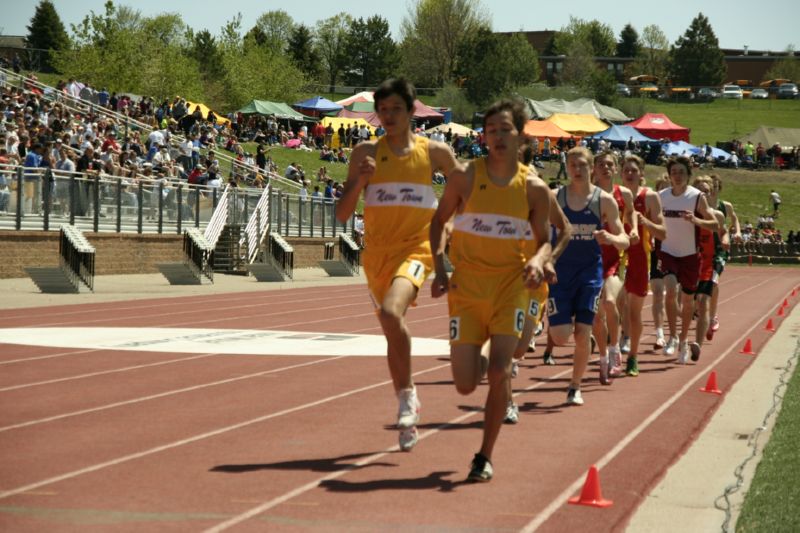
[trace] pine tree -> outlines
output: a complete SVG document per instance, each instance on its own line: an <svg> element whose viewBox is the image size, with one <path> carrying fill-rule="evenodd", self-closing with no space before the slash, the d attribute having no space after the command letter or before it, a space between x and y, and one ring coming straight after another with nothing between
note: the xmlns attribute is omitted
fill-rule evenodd
<svg viewBox="0 0 800 533"><path fill-rule="evenodd" d="M631 24L627 24L620 33L620 39L617 44L617 48L616 53L617 57L632 58L638 55L641 47L638 33Z"/></svg>
<svg viewBox="0 0 800 533"><path fill-rule="evenodd" d="M722 83L726 73L724 55L719 46L718 41L707 17L700 13L691 23L689 28L676 42L671 51L671 69L674 83L682 85L699 86L714 86Z"/></svg>
<svg viewBox="0 0 800 533"><path fill-rule="evenodd" d="M29 33L26 39L26 48L49 51L58 51L68 49L70 42L62 22L51 0L42 0L36 9L35 13L27 27ZM50 53L40 52L41 61L40 66L42 71L51 72L52 68Z"/></svg>

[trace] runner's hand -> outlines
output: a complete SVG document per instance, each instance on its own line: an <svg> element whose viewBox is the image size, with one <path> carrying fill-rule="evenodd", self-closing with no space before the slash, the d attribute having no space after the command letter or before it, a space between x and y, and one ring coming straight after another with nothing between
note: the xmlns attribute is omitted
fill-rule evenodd
<svg viewBox="0 0 800 533"><path fill-rule="evenodd" d="M437 272L432 283L431 288L431 294L433 298L438 298L448 292L450 287L449 279L446 273L441 273L441 274Z"/></svg>

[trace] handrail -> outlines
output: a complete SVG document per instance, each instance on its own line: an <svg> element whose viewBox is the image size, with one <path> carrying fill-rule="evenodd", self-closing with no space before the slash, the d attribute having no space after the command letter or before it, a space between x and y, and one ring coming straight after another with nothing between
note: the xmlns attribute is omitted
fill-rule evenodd
<svg viewBox="0 0 800 533"><path fill-rule="evenodd" d="M261 195L247 223L244 234L240 240L240 245L243 244L246 238L247 242L248 263L253 263L257 256L260 245L265 235L269 228L269 207L271 190L271 186L267 185Z"/></svg>
<svg viewBox="0 0 800 533"><path fill-rule="evenodd" d="M339 233L339 251L343 261L354 274L358 274L360 266L360 253L361 249L346 233Z"/></svg>
<svg viewBox="0 0 800 533"><path fill-rule="evenodd" d="M66 269L68 275L75 286L80 282L85 284L92 292L95 273L95 249L78 229L71 225L63 224L60 228L59 252L61 265Z"/></svg>
<svg viewBox="0 0 800 533"><path fill-rule="evenodd" d="M293 247L286 242L280 234L270 232L269 235L269 257L282 271L289 279L293 278L293 266L294 252Z"/></svg>
<svg viewBox="0 0 800 533"><path fill-rule="evenodd" d="M228 216L228 209L230 186L226 185L208 224L204 233L204 237L213 251L215 247L226 224Z"/></svg>
<svg viewBox="0 0 800 533"><path fill-rule="evenodd" d="M194 271L197 276L203 275L213 282L213 247L206 240L201 232L196 228L191 228L184 233L184 245L185 263Z"/></svg>

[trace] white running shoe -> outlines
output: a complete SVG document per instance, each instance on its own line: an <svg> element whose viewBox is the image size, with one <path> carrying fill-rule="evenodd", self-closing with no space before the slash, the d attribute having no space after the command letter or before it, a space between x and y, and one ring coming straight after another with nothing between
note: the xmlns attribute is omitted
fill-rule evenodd
<svg viewBox="0 0 800 533"><path fill-rule="evenodd" d="M619 377L623 374L622 367L622 358L621 353L619 348L615 346L610 346L607 348L608 354L608 360L609 368L608 373L611 378Z"/></svg>
<svg viewBox="0 0 800 533"><path fill-rule="evenodd" d="M509 424L517 424L519 420L519 407L511 400L508 404L504 420L504 423Z"/></svg>
<svg viewBox="0 0 800 533"><path fill-rule="evenodd" d="M400 451L409 451L417 444L418 440L418 431L415 425L409 428L405 428L400 430L398 439Z"/></svg>
<svg viewBox="0 0 800 533"><path fill-rule="evenodd" d="M620 343L620 352L623 354L629 354L630 352L631 340L629 336L623 336Z"/></svg>
<svg viewBox="0 0 800 533"><path fill-rule="evenodd" d="M671 356L675 355L676 350L678 346L678 339L674 337L670 337L664 348L664 355Z"/></svg>
<svg viewBox="0 0 800 533"><path fill-rule="evenodd" d="M398 392L398 413L397 426L401 429L406 429L417 425L419 421L419 415L421 404L418 398L415 387L408 389L403 389Z"/></svg>
<svg viewBox="0 0 800 533"><path fill-rule="evenodd" d="M677 361L678 364L686 364L689 351L688 342L684 342L680 344L679 354Z"/></svg>
<svg viewBox="0 0 800 533"><path fill-rule="evenodd" d="M518 374L519 370L519 364L518 360L514 359L515 360L512 360L511 372L511 376L512 378L516 378Z"/></svg>
<svg viewBox="0 0 800 533"><path fill-rule="evenodd" d="M541 320L537 325L537 326L534 332L534 337L536 337L540 336L543 332L543 327L544 329L543 323Z"/></svg>
<svg viewBox="0 0 800 533"><path fill-rule="evenodd" d="M654 347L657 349L662 349L666 346L666 342L664 337L663 330L660 328L656 330L656 339L654 343Z"/></svg>
<svg viewBox="0 0 800 533"><path fill-rule="evenodd" d="M582 397L580 389L576 389L570 386L568 389L567 399L566 403L569 405L583 405L584 401Z"/></svg>

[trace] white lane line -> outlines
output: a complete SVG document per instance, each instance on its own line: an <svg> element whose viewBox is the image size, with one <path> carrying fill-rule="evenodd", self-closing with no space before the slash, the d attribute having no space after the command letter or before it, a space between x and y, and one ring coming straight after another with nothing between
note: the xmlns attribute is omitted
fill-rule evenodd
<svg viewBox="0 0 800 533"><path fill-rule="evenodd" d="M11 319L54 317L61 317L71 315L79 315L113 310L114 312L134 310L161 308L180 306L184 307L188 304L195 308L204 304L217 304L222 301L228 304L240 301L249 302L274 294L276 298L270 298L269 303L274 304L314 301L319 301L319 296L298 300L296 296L286 294L286 290L274 291L266 291L262 290L255 293L227 293L231 298L224 298L220 296L197 299L193 299L191 295L168 297L169 299L156 304L151 299L127 300L120 300L116 302L93 302L89 301L76 304L65 304L71 307L108 303L113 305L101 307L85 308L68 311L61 311L50 313L35 313L43 308L25 308L19 309L20 313L16 313L6 318ZM347 288L341 288L326 290L325 297L342 293L348 294L353 292L351 288L361 285L348 285ZM115 306L114 303L120 303L129 304L125 307ZM152 298L163 300L164 296ZM287 300L281 300L281 296L286 296ZM135 301L139 305L133 305ZM15 311L13 308L7 311Z"/></svg>
<svg viewBox="0 0 800 533"><path fill-rule="evenodd" d="M94 353L101 350L94 349L90 350L78 350L70 352L65 352L52 354L41 356L37 356L26 358L16 359L12 360L0 361L0 365L9 364L19 363L23 363L31 361L36 361L72 355L78 355L83 354ZM0 329L0 336L2 333L2 329Z"/></svg>
<svg viewBox="0 0 800 533"><path fill-rule="evenodd" d="M610 450L595 463L599 471L610 462L625 448L642 433L665 411L675 403L690 388L696 385L698 381L707 376L706 370L711 369L732 352L756 328L762 326L762 320L758 319L753 325L731 344L729 348L712 361L703 371L698 373L685 384L635 428L624 437ZM530 522L521 531L526 533L533 532L544 523L559 509L566 504L568 498L580 489L585 479L584 473L560 493ZM738 296L755 289L772 280L767 280L736 294ZM735 297L719 302L723 304L735 298Z"/></svg>
<svg viewBox="0 0 800 533"><path fill-rule="evenodd" d="M91 408L61 414L39 419L27 421L4 427L0 427L0 432L7 431L77 416L129 405L203 389L267 375L332 361L346 357L347 356L337 356L283 367L236 377L163 392L156 394L113 403Z"/></svg>
<svg viewBox="0 0 800 533"><path fill-rule="evenodd" d="M320 405L391 384L391 379L370 385L283 410L200 434L187 438L131 454L52 477L12 489L0 492L0 499L4 499L9 497L55 483L124 463L130 461L203 440L275 418ZM449 366L450 362L412 374L416 376L444 368Z"/></svg>
<svg viewBox="0 0 800 533"><path fill-rule="evenodd" d="M203 533L218 533L265 512L293 498L318 487L324 482L338 478L351 471L371 463L389 454L399 450L399 446L395 445L382 451L367 457L352 465L343 466L340 470L319 478L273 499L265 502L207 530ZM451 426L462 422L476 415L482 415L484 411L472 411L463 414L445 423L439 425L419 435L420 441L433 436ZM523 390L528 392L549 384L554 380L571 373L573 369L569 368L546 378L546 380L529 386ZM518 392L514 396L522 395L522 392Z"/></svg>
<svg viewBox="0 0 800 533"><path fill-rule="evenodd" d="M218 353L208 353L199 355L188 357L156 362L142 365L138 365L109 370L77 375L54 379L11 386L0 388L0 392L4 392L37 386L52 384L98 376L129 371L158 366L193 360L219 355Z"/></svg>

